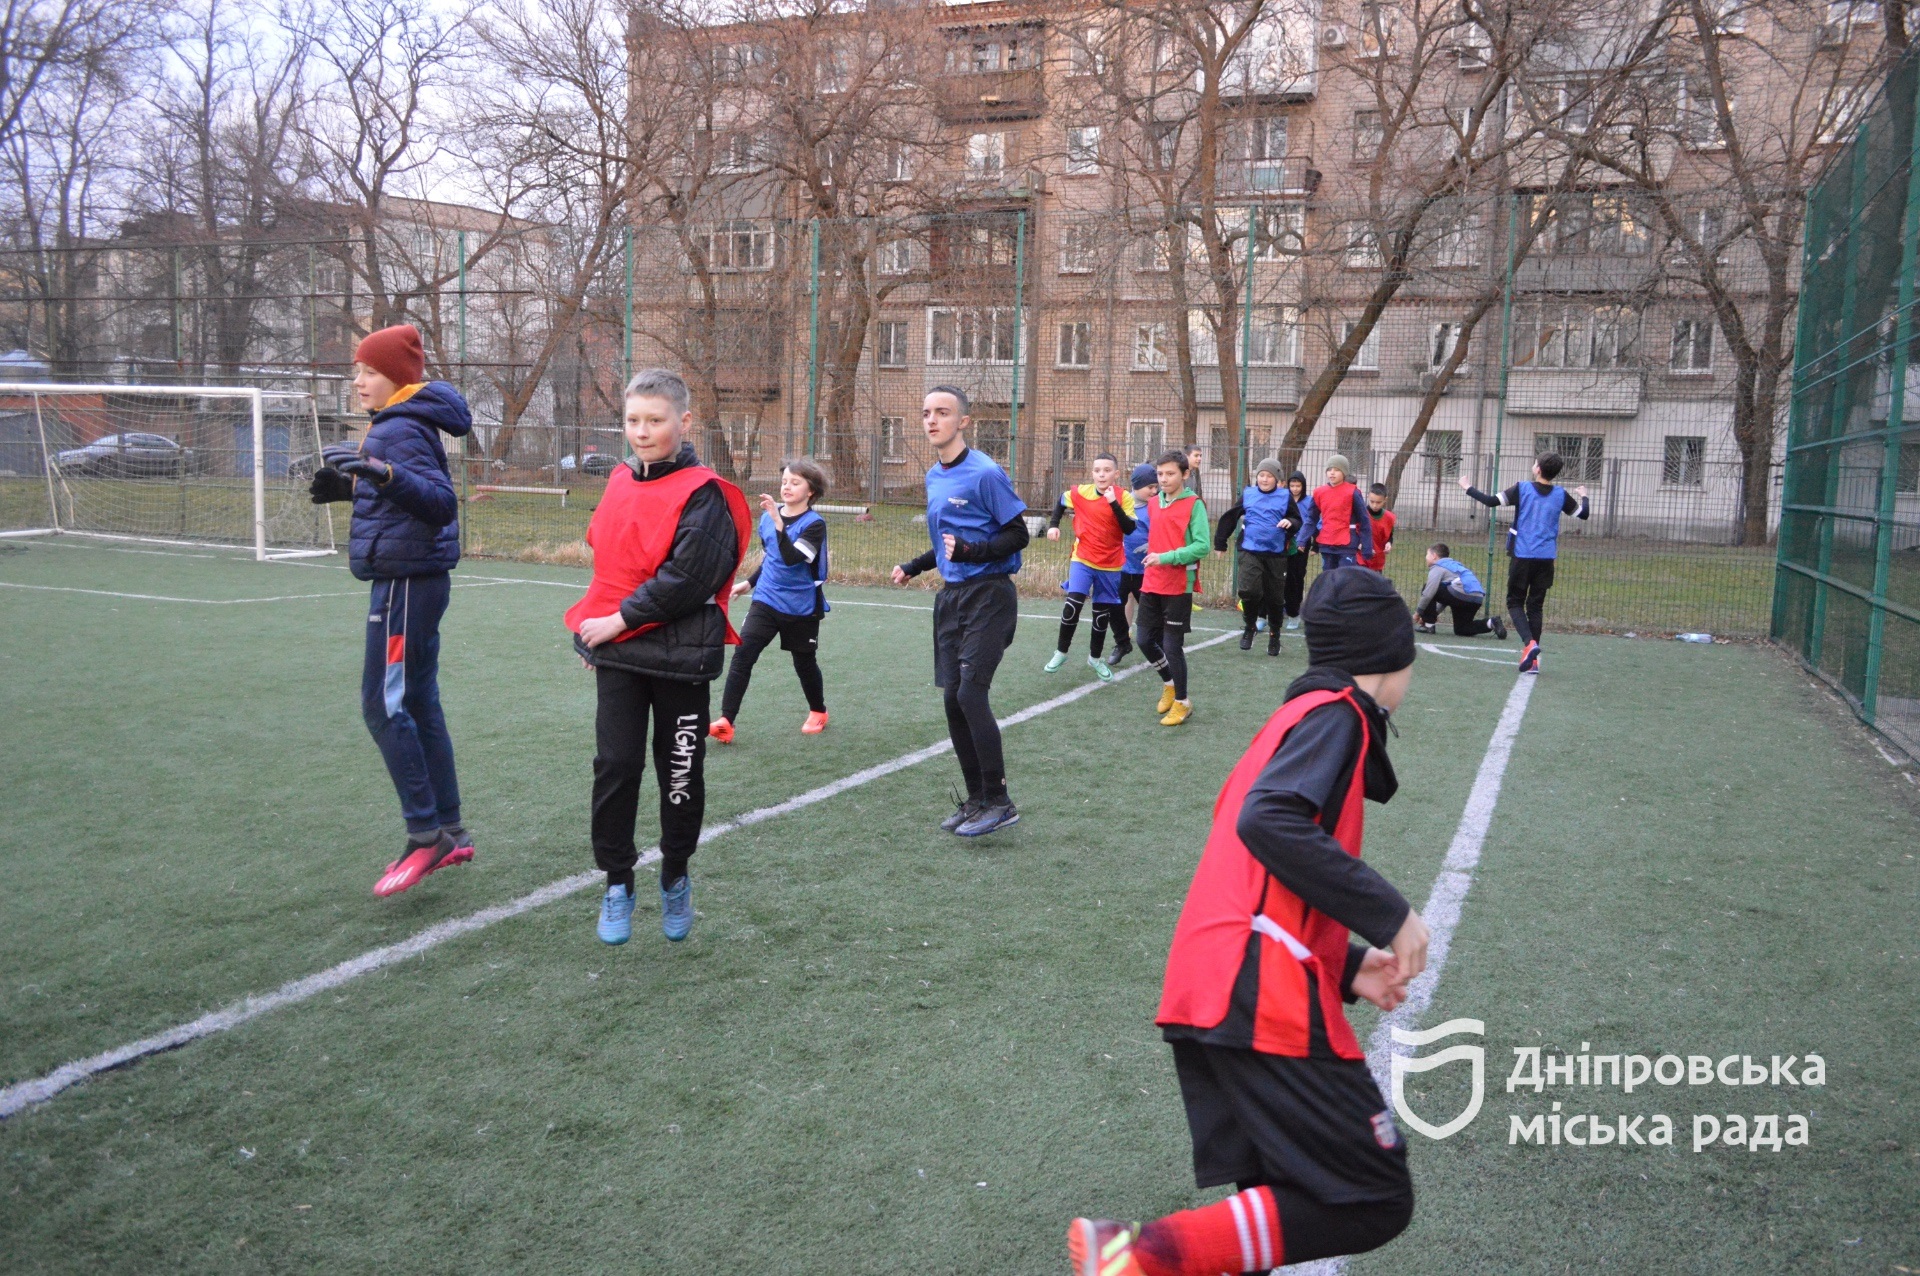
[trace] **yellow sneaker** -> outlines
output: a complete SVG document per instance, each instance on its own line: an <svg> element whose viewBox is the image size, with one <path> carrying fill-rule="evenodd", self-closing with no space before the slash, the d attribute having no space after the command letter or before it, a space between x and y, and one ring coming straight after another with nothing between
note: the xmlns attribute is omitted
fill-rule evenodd
<svg viewBox="0 0 1920 1276"><path fill-rule="evenodd" d="M1161 725L1170 726L1176 726L1181 724L1189 718L1193 711L1192 700L1181 701L1175 700L1167 712L1160 720Z"/></svg>
<svg viewBox="0 0 1920 1276"><path fill-rule="evenodd" d="M1175 691L1171 683L1164 683L1155 711L1158 714L1166 714L1176 702Z"/></svg>

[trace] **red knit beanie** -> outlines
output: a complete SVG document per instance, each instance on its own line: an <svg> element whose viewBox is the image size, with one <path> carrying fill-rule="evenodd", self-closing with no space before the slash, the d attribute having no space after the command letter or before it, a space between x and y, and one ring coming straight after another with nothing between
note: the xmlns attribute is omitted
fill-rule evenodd
<svg viewBox="0 0 1920 1276"><path fill-rule="evenodd" d="M420 333L412 324L401 324L374 331L360 341L354 352L354 361L365 365L401 387L424 381L425 359Z"/></svg>

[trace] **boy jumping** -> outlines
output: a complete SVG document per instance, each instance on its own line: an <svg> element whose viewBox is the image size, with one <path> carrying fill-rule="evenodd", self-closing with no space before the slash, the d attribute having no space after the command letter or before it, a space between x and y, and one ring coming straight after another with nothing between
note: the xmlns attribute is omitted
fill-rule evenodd
<svg viewBox="0 0 1920 1276"><path fill-rule="evenodd" d="M1506 599L1510 620L1523 645L1517 670L1522 673L1539 674L1544 598L1554 582L1561 517L1566 514L1582 520L1589 519L1588 489L1582 484L1570 493L1552 482L1563 469L1563 458L1551 451L1536 458L1530 483L1516 483L1494 496L1478 490L1464 474L1458 483L1470 498L1490 508L1505 506L1515 509L1514 522L1508 533L1509 570Z"/></svg>
<svg viewBox="0 0 1920 1276"><path fill-rule="evenodd" d="M1002 467L985 454L968 448L965 431L971 425L969 397L959 388L937 385L923 399L923 426L937 456L926 477L927 517L931 549L892 570L896 586L936 566L945 582L935 597L933 625L935 684L942 688L949 730L968 794L940 827L966 837L980 836L1019 822L1019 815L1007 789L1001 734L988 699L992 678L1016 631L1018 599L1012 580L1029 539L1024 504Z"/></svg>
<svg viewBox="0 0 1920 1276"><path fill-rule="evenodd" d="M1279 461L1265 458L1256 468L1253 483L1244 489L1240 502L1223 513L1213 537L1215 552L1226 553L1236 524L1240 526L1237 585L1245 624L1239 643L1241 651L1251 650L1259 619L1268 621L1268 655L1279 656L1286 613L1288 547L1303 518L1289 487L1282 485Z"/></svg>
<svg viewBox="0 0 1920 1276"><path fill-rule="evenodd" d="M1314 490L1302 534L1318 544L1323 570L1330 571L1372 556L1372 529L1367 503L1356 485L1349 480L1350 463L1344 455L1336 454L1329 459L1326 470L1326 484Z"/></svg>
<svg viewBox="0 0 1920 1276"><path fill-rule="evenodd" d="M734 584L732 597L751 591L752 600L724 686L721 716L710 725L708 735L721 744L733 743L737 718L758 657L777 635L790 657L810 709L800 733L815 734L825 731L829 720L824 698L824 681L817 657L820 621L830 609L823 594L828 568L826 521L811 507L827 493L827 480L821 468L809 458L795 458L782 463L779 503L769 493L759 496L761 512L757 528L764 556L749 577Z"/></svg>
<svg viewBox="0 0 1920 1276"><path fill-rule="evenodd" d="M1435 633L1439 610L1443 607L1451 609L1454 633L1465 638L1492 632L1500 641L1506 638L1506 628L1497 614L1476 620L1476 614L1486 601L1484 587L1474 573L1462 563L1450 556L1450 546L1436 541L1427 551L1428 578L1416 604L1417 628L1424 633Z"/></svg>
<svg viewBox="0 0 1920 1276"><path fill-rule="evenodd" d="M1213 823L1173 937L1157 1021L1171 1046L1192 1136L1197 1186L1236 1185L1237 1193L1212 1205L1176 1213L1139 1228L1108 1220L1074 1219L1068 1232L1074 1276L1201 1276L1253 1271L1379 1248L1406 1228L1414 1206L1405 1145L1341 1005L1360 997L1389 1011L1426 964L1429 930L1394 888L1361 859L1365 800L1388 801L1398 785L1386 751L1388 718L1407 692L1415 652L1411 617L1388 581L1372 571L1332 571L1317 578L1305 603L1304 622L1310 665L1230 773L1216 803ZM1350 930L1373 946L1350 944Z"/></svg>
<svg viewBox="0 0 1920 1276"><path fill-rule="evenodd" d="M1061 586L1066 594L1056 651L1048 660L1043 671L1054 672L1064 665L1083 609L1091 598L1094 609L1088 664L1102 681L1112 681L1112 668L1101 658L1109 631L1124 639L1126 621L1121 592L1121 573L1126 561L1125 537L1135 530L1132 494L1117 486L1118 461L1111 453L1097 454L1090 468L1090 482L1063 493L1052 510L1047 538L1059 540L1061 519L1070 512L1074 522L1074 540L1068 578Z"/></svg>
<svg viewBox="0 0 1920 1276"><path fill-rule="evenodd" d="M1385 506L1389 489L1382 483L1373 483L1366 497L1368 511L1372 526L1373 553L1359 559L1361 565L1384 574L1387 555L1391 551L1397 516Z"/></svg>
<svg viewBox="0 0 1920 1276"><path fill-rule="evenodd" d="M652 751L659 789L661 925L667 940L684 940L694 921L688 863L698 844L704 813L704 761L712 682L722 671L725 646L740 642L726 617L727 588L746 553L750 524L744 494L702 464L685 435L692 423L687 386L678 375L662 368L639 372L626 387L624 432L632 454L614 470L585 536L594 553L593 575L587 594L564 614L584 664L596 672L597 705L591 833L594 858L608 880L596 933L608 945L628 942L635 903L635 826L652 716Z"/></svg>
<svg viewBox="0 0 1920 1276"><path fill-rule="evenodd" d="M469 407L453 385L425 379L421 334L409 324L371 332L355 349L353 384L362 409L371 413L371 424L361 444L328 446L309 489L314 504L351 500L350 569L355 578L372 582L361 691L363 715L400 798L407 836L401 856L389 864L373 889L381 897L403 892L437 870L474 859L473 839L464 827L453 750L437 691L439 626L450 600L450 570L459 562L458 500L440 433L464 437L472 426Z"/></svg>
<svg viewBox="0 0 1920 1276"><path fill-rule="evenodd" d="M1151 501L1148 549L1136 624L1136 640L1145 658L1159 671L1164 686L1156 708L1162 725L1178 726L1192 714L1184 640L1191 623L1197 563L1206 556L1209 540L1206 508L1195 491L1187 485L1188 457L1184 452L1169 451L1156 464L1158 491Z"/></svg>

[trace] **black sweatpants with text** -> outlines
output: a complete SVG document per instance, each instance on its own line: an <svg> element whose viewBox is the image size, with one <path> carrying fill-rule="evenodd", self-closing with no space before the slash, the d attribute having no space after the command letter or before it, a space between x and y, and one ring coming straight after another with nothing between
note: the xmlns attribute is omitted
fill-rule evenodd
<svg viewBox="0 0 1920 1276"><path fill-rule="evenodd" d="M660 794L661 886L666 887L685 875L702 827L704 812L704 761L710 716L710 682L682 682L605 667L596 668L597 704L591 836L596 865L608 874L608 884L631 884L638 855L634 831L646 762L650 719L652 726L652 752Z"/></svg>

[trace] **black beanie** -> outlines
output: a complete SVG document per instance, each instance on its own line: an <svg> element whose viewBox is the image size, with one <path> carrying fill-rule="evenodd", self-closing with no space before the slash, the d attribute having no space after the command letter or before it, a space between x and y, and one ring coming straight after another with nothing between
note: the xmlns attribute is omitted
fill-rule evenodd
<svg viewBox="0 0 1920 1276"><path fill-rule="evenodd" d="M1413 664L1416 652L1410 609L1384 575L1365 567L1349 566L1321 572L1309 590L1301 614L1310 664L1334 667L1353 675L1394 672Z"/></svg>

